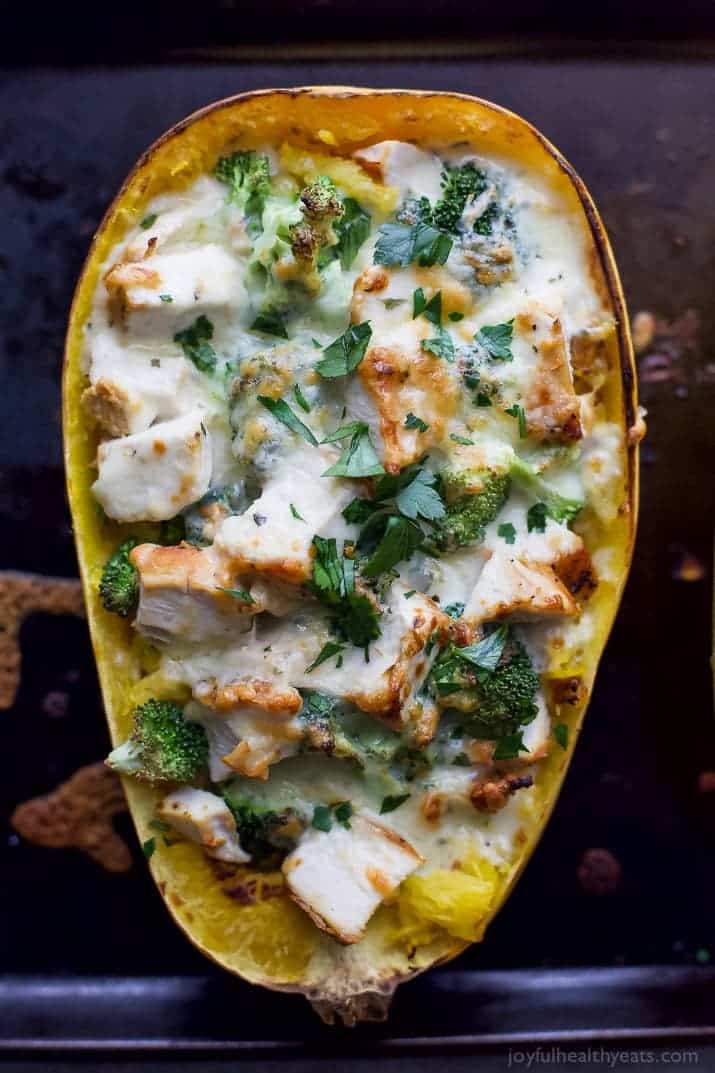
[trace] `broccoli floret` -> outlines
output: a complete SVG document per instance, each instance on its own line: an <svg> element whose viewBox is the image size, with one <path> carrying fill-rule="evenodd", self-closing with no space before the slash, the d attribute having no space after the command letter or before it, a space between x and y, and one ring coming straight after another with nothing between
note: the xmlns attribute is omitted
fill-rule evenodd
<svg viewBox="0 0 715 1073"><path fill-rule="evenodd" d="M466 656L470 649L462 650L451 644L442 654L433 668L431 680L436 693L442 704L447 704L451 713L459 715L461 725L477 738L496 739L513 734L534 719L538 711L535 701L539 680L524 645L504 627L505 633L504 645L498 661L493 669L473 664Z"/></svg>
<svg viewBox="0 0 715 1073"><path fill-rule="evenodd" d="M433 224L442 231L456 233L463 213L469 199L479 196L486 188L487 182L485 175L471 161L459 167L447 166L442 177L443 195L433 210Z"/></svg>
<svg viewBox="0 0 715 1073"><path fill-rule="evenodd" d="M99 595L104 608L126 618L134 611L139 595L139 573L131 562L129 556L133 548L137 546L138 540L130 539L120 545L105 563L99 585Z"/></svg>
<svg viewBox="0 0 715 1073"><path fill-rule="evenodd" d="M293 807L263 800L240 780L235 780L222 790L224 798L235 819L241 845L251 855L253 864L264 868L277 867L282 857L296 844L306 825L306 819Z"/></svg>
<svg viewBox="0 0 715 1073"><path fill-rule="evenodd" d="M517 484L545 505L547 514L557 522L571 522L584 506L583 502L565 497L550 487L533 467L519 457L515 457L510 468L510 475Z"/></svg>
<svg viewBox="0 0 715 1073"><path fill-rule="evenodd" d="M267 156L260 156L252 152L238 151L229 156L221 157L215 167L214 174L217 179L229 187L229 201L234 204L249 218L254 218L256 225L271 189L269 162Z"/></svg>
<svg viewBox="0 0 715 1073"><path fill-rule="evenodd" d="M341 759L352 760L364 769L371 760L386 766L392 763L401 747L401 737L368 716L356 711L347 711L340 701L316 692L306 692L300 717L305 729L305 747L310 751L319 751Z"/></svg>
<svg viewBox="0 0 715 1073"><path fill-rule="evenodd" d="M107 763L113 770L151 782L189 782L196 778L208 764L208 744L204 728L185 719L181 708L173 702L155 699L150 699L135 709L133 716L133 730L128 740L108 755Z"/></svg>
<svg viewBox="0 0 715 1073"><path fill-rule="evenodd" d="M435 541L440 550L450 550L480 541L484 538L485 528L496 517L508 498L510 487L510 475L487 471L480 473L469 472L456 475L448 475L444 478L448 502L445 518L435 527Z"/></svg>
<svg viewBox="0 0 715 1073"><path fill-rule="evenodd" d="M344 215L344 206L332 181L325 176L321 176L303 190L300 195L300 204L303 220L290 226L290 242L293 255L299 270L301 281L310 292L316 291L320 289L319 268L319 257L323 249L336 245L338 238L332 225Z"/></svg>

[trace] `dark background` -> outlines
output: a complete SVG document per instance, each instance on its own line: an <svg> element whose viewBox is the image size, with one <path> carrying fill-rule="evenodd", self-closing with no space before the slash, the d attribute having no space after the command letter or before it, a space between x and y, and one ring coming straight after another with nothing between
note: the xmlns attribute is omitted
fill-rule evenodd
<svg viewBox="0 0 715 1073"><path fill-rule="evenodd" d="M665 984L648 1024L671 1025L672 993L705 986L703 1010L715 1008L715 916L715 793L699 790L699 775L715 768L710 669L715 378L713 279L715 264L715 77L705 4L598 8L599 17L543 18L532 4L508 4L508 12L454 2L410 6L361 0L341 21L333 4L263 4L277 35L239 3L206 4L192 14L175 4L130 4L115 12L14 12L0 47L0 336L0 566L68 577L77 573L61 469L59 376L65 324L73 287L94 229L114 192L140 152L169 126L202 104L250 88L330 83L454 90L487 97L524 115L556 143L586 181L602 213L614 247L631 313L649 309L662 323L642 358L642 400L649 412L649 433L643 448L642 518L632 573L573 764L551 824L516 891L481 944L448 968L403 989L395 1011L403 1036L430 1032L450 994L498 978L510 1010L510 990L564 966L576 970L584 1001L566 1027L584 1027L597 1004L621 1003L624 1028L643 1014L616 996L636 978ZM209 979L227 1002L251 1003L252 1022L206 1027L220 1033L313 1036L317 1029L296 1000L255 992L217 972L179 934L163 909L138 852L133 872L113 877L74 851L50 851L24 844L7 827L0 839L0 969L18 985L33 979L158 976ZM51 789L81 765L104 756L107 740L86 627L78 621L37 616L23 627L23 676L16 706L0 716L0 825L18 802ZM576 873L584 852L595 846L610 850L623 869L617 890L600 897L585 890ZM67 693L66 715L47 714L48 691ZM507 1031L509 1026L483 1007L481 1032ZM460 1034L459 1003L454 1004L450 1033ZM540 1000L533 996L531 1025L538 1029ZM698 580L681 579L690 555ZM682 1016L707 1020L694 1003ZM465 1008L463 1034L474 1027ZM616 975L588 974L600 965ZM648 966L672 966L674 976Z"/></svg>

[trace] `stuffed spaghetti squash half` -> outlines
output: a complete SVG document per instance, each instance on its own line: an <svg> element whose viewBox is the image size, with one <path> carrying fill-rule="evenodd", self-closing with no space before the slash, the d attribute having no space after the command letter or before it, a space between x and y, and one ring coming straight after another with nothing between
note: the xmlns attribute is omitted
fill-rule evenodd
<svg viewBox="0 0 715 1073"><path fill-rule="evenodd" d="M326 1019L379 1016L400 982L478 941L522 869L555 802L627 573L636 519L638 419L626 312L608 240L585 187L557 151L525 121L485 101L451 94L311 88L250 93L212 105L175 127L141 157L94 238L71 311L64 378L64 432L69 493L91 630L114 749L106 762L123 776L131 811L159 890L176 921L201 951L252 982L305 994Z"/></svg>

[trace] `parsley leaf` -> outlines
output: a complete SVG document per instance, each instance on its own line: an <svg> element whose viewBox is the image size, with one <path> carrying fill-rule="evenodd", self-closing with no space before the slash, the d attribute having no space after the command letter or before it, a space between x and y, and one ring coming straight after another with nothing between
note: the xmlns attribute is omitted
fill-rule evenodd
<svg viewBox="0 0 715 1073"><path fill-rule="evenodd" d="M464 602L459 602L457 601L444 607L444 611L450 618L458 618L462 616L465 606Z"/></svg>
<svg viewBox="0 0 715 1073"><path fill-rule="evenodd" d="M495 760L516 759L520 752L529 752L528 748L524 744L522 731L514 734L504 736L497 741L496 747L493 755Z"/></svg>
<svg viewBox="0 0 715 1073"><path fill-rule="evenodd" d="M492 403L490 397L483 393L477 393L475 400L477 407L491 407Z"/></svg>
<svg viewBox="0 0 715 1073"><path fill-rule="evenodd" d="M520 438L526 438L527 436L526 418L524 408L518 404L514 404L513 406L505 410L505 413L513 417L518 420L519 434Z"/></svg>
<svg viewBox="0 0 715 1073"><path fill-rule="evenodd" d="M297 403L305 413L311 412L311 406L305 397L299 384L296 384L294 388L294 396Z"/></svg>
<svg viewBox="0 0 715 1073"><path fill-rule="evenodd" d="M362 572L365 577L373 578L395 566L398 562L409 559L422 542L423 536L421 528L414 522L399 516L392 515L388 519L383 535L377 547L363 568Z"/></svg>
<svg viewBox="0 0 715 1073"><path fill-rule="evenodd" d="M441 291L437 291L429 301L425 300L424 290L420 287L413 292L413 319L420 315L424 315L427 320L439 327L441 323L441 308L442 300Z"/></svg>
<svg viewBox="0 0 715 1073"><path fill-rule="evenodd" d="M351 325L342 335L337 338L323 351L324 357L315 366L316 371L325 379L331 379L344 376L355 370L364 358L372 333L371 327L367 321L358 325Z"/></svg>
<svg viewBox="0 0 715 1073"><path fill-rule="evenodd" d="M313 827L323 832L329 832L332 827L332 815L331 810L328 806L322 805L316 805L313 812L312 823Z"/></svg>
<svg viewBox="0 0 715 1073"><path fill-rule="evenodd" d="M442 358L451 363L455 361L455 349L453 341L449 333L446 329L439 327L437 336L431 339L422 340L421 345L422 350L431 353L437 357Z"/></svg>
<svg viewBox="0 0 715 1073"><path fill-rule="evenodd" d="M511 349L513 334L513 319L504 323L482 327L473 338L482 346L491 360L513 361L513 355Z"/></svg>
<svg viewBox="0 0 715 1073"><path fill-rule="evenodd" d="M151 859L156 849L156 838L151 837L142 844L142 848L144 855L147 860Z"/></svg>
<svg viewBox="0 0 715 1073"><path fill-rule="evenodd" d="M395 498L396 505L401 514L412 521L420 517L427 521L437 521L443 519L446 512L444 504L435 488L436 476L426 468L422 468L417 471L413 480L398 492Z"/></svg>
<svg viewBox="0 0 715 1073"><path fill-rule="evenodd" d="M344 650L344 646L340 644L332 642L327 642L323 647L315 659L305 670L306 674L311 672L324 662L335 656L339 656Z"/></svg>
<svg viewBox="0 0 715 1073"><path fill-rule="evenodd" d="M469 646L455 649L455 655L462 659L483 670L494 671L498 665L503 653L508 636L508 627L504 625L498 628L478 642Z"/></svg>
<svg viewBox="0 0 715 1073"><path fill-rule="evenodd" d="M289 505L291 514L295 519L305 523L305 519L301 516L292 502Z"/></svg>
<svg viewBox="0 0 715 1073"><path fill-rule="evenodd" d="M192 325L174 335L174 342L181 346L186 357L202 372L210 373L214 371L216 364L216 354L209 341L213 338L214 326L204 315L200 315Z"/></svg>
<svg viewBox="0 0 715 1073"><path fill-rule="evenodd" d="M330 442L351 437L348 445L343 451L337 462L323 473L323 476L338 476L355 478L381 475L385 472L370 439L367 425L361 422L354 422L337 430L322 442Z"/></svg>
<svg viewBox="0 0 715 1073"><path fill-rule="evenodd" d="M512 523L501 523L498 527L498 536L504 539L507 544L512 545L515 543L516 534L516 530Z"/></svg>
<svg viewBox="0 0 715 1073"><path fill-rule="evenodd" d="M255 602L250 593L245 590L237 588L227 588L216 586L217 590L242 602L249 604L254 604Z"/></svg>
<svg viewBox="0 0 715 1073"><path fill-rule="evenodd" d="M174 300L172 295L168 294L160 294L159 296L161 302L166 304L173 303Z"/></svg>
<svg viewBox="0 0 715 1073"><path fill-rule="evenodd" d="M257 399L275 418L296 434L301 436L311 445L318 446L318 442L311 430L297 417L284 400L275 400L259 394Z"/></svg>
<svg viewBox="0 0 715 1073"><path fill-rule="evenodd" d="M404 427L411 430L415 429L421 432L426 432L429 428L429 424L425 422L410 411L407 416L404 422Z"/></svg>
<svg viewBox="0 0 715 1073"><path fill-rule="evenodd" d="M257 331L267 334L286 339L288 338L288 332L283 318L281 314L274 310L268 309L259 313L250 327L252 331Z"/></svg>
<svg viewBox="0 0 715 1073"><path fill-rule="evenodd" d="M464 313L458 311L454 311L448 314L449 320L453 322L458 322L464 319Z"/></svg>
<svg viewBox="0 0 715 1073"><path fill-rule="evenodd" d="M343 269L347 270L351 268L359 250L369 236L371 228L371 216L364 211L355 199L348 197L343 200L344 214L333 223L333 228L338 239L337 245L325 248L323 252L332 256L321 258L323 264L332 259L339 258Z"/></svg>
<svg viewBox="0 0 715 1073"><path fill-rule="evenodd" d="M145 216L141 221L139 225L141 229L146 230L153 226L157 219L157 213L153 213Z"/></svg>
<svg viewBox="0 0 715 1073"><path fill-rule="evenodd" d="M469 446L474 445L474 441L466 437L461 436L453 433L449 435L451 440L462 445L467 445Z"/></svg>
<svg viewBox="0 0 715 1073"><path fill-rule="evenodd" d="M383 798L380 809L380 815L394 811L407 801L411 795L409 792L404 794L396 795L388 795Z"/></svg>
<svg viewBox="0 0 715 1073"><path fill-rule="evenodd" d="M351 828L350 819L353 813L352 805L350 801L342 801L333 806L335 817L339 823L347 829Z"/></svg>
<svg viewBox="0 0 715 1073"><path fill-rule="evenodd" d="M437 263L444 265L452 248L452 238L427 223L420 221L413 225L402 223L385 224L380 229L374 253L374 263L386 266L398 266L405 267L414 261L423 266L431 266Z"/></svg>
<svg viewBox="0 0 715 1073"><path fill-rule="evenodd" d="M558 744L563 750L567 750L569 739L569 728L567 724L562 723L555 726L553 730L553 735Z"/></svg>
<svg viewBox="0 0 715 1073"><path fill-rule="evenodd" d="M527 526L528 532L536 531L542 533L545 531L546 521L548 514L546 504L539 502L530 507L527 512Z"/></svg>
<svg viewBox="0 0 715 1073"><path fill-rule="evenodd" d="M351 501L342 512L344 519L350 524L362 525L377 511L381 509L380 504L373 501L357 497Z"/></svg>
<svg viewBox="0 0 715 1073"><path fill-rule="evenodd" d="M315 536L312 541L316 553L313 562L312 580L310 587L319 600L334 612L334 625L341 636L358 647L365 647L380 636L379 611L366 594L355 591L355 565L354 561L338 554L336 540Z"/></svg>
<svg viewBox="0 0 715 1073"><path fill-rule="evenodd" d="M387 299L382 299L382 303L387 310L391 310L405 303L406 299L390 298L385 298Z"/></svg>

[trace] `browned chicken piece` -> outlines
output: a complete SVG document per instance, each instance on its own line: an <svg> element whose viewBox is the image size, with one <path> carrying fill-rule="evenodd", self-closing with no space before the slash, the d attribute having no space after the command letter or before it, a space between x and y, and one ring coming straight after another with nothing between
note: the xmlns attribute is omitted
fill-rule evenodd
<svg viewBox="0 0 715 1073"><path fill-rule="evenodd" d="M609 318L572 336L570 343L571 362L576 390L578 394L586 394L597 389L605 381L613 361L618 359L613 352L617 341L614 321Z"/></svg>
<svg viewBox="0 0 715 1073"><path fill-rule="evenodd" d="M515 773L509 773L501 776L484 779L477 779L474 783L470 792L470 800L473 806L479 811L491 813L495 813L503 809L513 794L520 789L530 787L533 783L533 777L529 775L522 775Z"/></svg>
<svg viewBox="0 0 715 1073"><path fill-rule="evenodd" d="M81 398L81 403L85 412L104 434L111 438L116 438L128 435L130 431L129 410L131 401L127 393L119 386L105 379L100 379L84 391Z"/></svg>
<svg viewBox="0 0 715 1073"><path fill-rule="evenodd" d="M560 580L550 565L514 557L502 552L494 552L485 565L465 608L463 617L472 624L508 617L518 619L559 615L573 615L577 613L578 607L572 595Z"/></svg>
<svg viewBox="0 0 715 1073"><path fill-rule="evenodd" d="M582 599L588 597L597 587L598 581L591 557L586 547L582 544L579 548L571 552L560 555L553 564L554 571L559 579L573 595L579 595Z"/></svg>
<svg viewBox="0 0 715 1073"><path fill-rule="evenodd" d="M528 434L541 442L572 442L582 438L579 400L574 389L566 342L560 320L549 313L536 302L515 318L515 333L525 339L534 353L534 366L525 396L525 414Z"/></svg>
<svg viewBox="0 0 715 1073"><path fill-rule="evenodd" d="M201 685L195 691L197 699L205 706L221 713L225 713L244 706L257 708L263 711L278 714L296 714L302 706L301 694L293 687L281 688L269 681L251 676L246 676L221 687L215 681Z"/></svg>
<svg viewBox="0 0 715 1073"><path fill-rule="evenodd" d="M379 413L381 434L384 442L383 465L388 473L398 474L401 469L420 458L429 448L441 442L445 435L448 423L456 410L459 394L458 386L450 371L448 363L421 349L417 341L413 347L408 348L397 345L371 347L359 367L359 376L364 387ZM405 419L410 412L419 416L429 427L424 431L405 428Z"/></svg>

